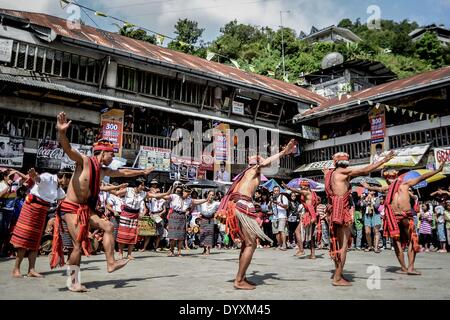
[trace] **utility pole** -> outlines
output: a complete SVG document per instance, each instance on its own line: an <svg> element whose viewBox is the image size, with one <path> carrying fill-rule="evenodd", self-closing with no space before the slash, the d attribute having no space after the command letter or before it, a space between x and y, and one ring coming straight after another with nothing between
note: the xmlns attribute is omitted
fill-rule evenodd
<svg viewBox="0 0 450 320"><path fill-rule="evenodd" d="M284 42L283 29L282 14L285 13L290 13L290 10L286 10L288 11L280 11L280 16L281 32L281 36L282 56L282 60L283 76L283 80L286 78L285 67L284 48Z"/></svg>

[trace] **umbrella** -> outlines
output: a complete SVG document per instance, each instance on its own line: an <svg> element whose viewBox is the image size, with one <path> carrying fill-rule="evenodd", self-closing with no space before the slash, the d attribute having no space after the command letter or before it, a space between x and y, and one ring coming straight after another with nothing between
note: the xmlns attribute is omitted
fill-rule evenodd
<svg viewBox="0 0 450 320"><path fill-rule="evenodd" d="M282 188L280 186L274 179L271 179L266 182L260 185L266 188L271 192L273 191L273 188L277 186L280 187L280 192L284 192L286 191Z"/></svg>
<svg viewBox="0 0 450 320"><path fill-rule="evenodd" d="M204 179L200 179L202 180L198 180L190 181L184 185L193 188L199 188L204 189L213 188L217 188L220 186L215 182L210 180Z"/></svg>
<svg viewBox="0 0 450 320"><path fill-rule="evenodd" d="M418 169L416 170L412 170L402 175L401 176L405 182L409 180L417 178L426 173L432 172L430 171L432 170L422 169ZM415 189L422 188L427 186L428 184L429 183L441 180L446 178L446 176L440 173L439 173L435 175L425 180L424 180L417 184L412 187Z"/></svg>
<svg viewBox="0 0 450 320"><path fill-rule="evenodd" d="M387 186L388 186L388 182L383 178L377 177L379 178L375 178L379 183L382 187Z"/></svg>
<svg viewBox="0 0 450 320"><path fill-rule="evenodd" d="M359 185L363 182L365 182L369 184L370 185L374 185L381 186L381 184L376 178L366 177L357 177L353 179L349 182L353 185Z"/></svg>
<svg viewBox="0 0 450 320"><path fill-rule="evenodd" d="M309 182L310 188L311 190L316 191L323 191L325 188L324 184L323 184L307 178L295 178L288 183L287 186L293 188L299 188L300 186L300 182L303 180L305 180Z"/></svg>

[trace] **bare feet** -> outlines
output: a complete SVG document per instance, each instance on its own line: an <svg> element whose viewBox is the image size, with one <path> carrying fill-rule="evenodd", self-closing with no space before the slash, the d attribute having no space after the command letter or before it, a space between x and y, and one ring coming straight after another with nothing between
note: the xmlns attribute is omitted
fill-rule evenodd
<svg viewBox="0 0 450 320"><path fill-rule="evenodd" d="M409 269L407 272L408 275L421 275L422 273L414 269Z"/></svg>
<svg viewBox="0 0 450 320"><path fill-rule="evenodd" d="M119 253L118 256L119 256L119 260L122 260L123 258L123 253Z"/></svg>
<svg viewBox="0 0 450 320"><path fill-rule="evenodd" d="M177 257L182 257L182 256L181 252L178 252L177 255Z"/></svg>
<svg viewBox="0 0 450 320"><path fill-rule="evenodd" d="M131 260L135 260L135 258L133 256L129 255L128 254L127 259Z"/></svg>
<svg viewBox="0 0 450 320"><path fill-rule="evenodd" d="M168 257L173 257L176 255L171 251L168 253Z"/></svg>
<svg viewBox="0 0 450 320"><path fill-rule="evenodd" d="M407 274L407 269L402 269L404 268L397 270L396 269L395 273L400 274Z"/></svg>
<svg viewBox="0 0 450 320"><path fill-rule="evenodd" d="M12 273L12 277L15 278L22 278L22 276L19 269L14 269Z"/></svg>
<svg viewBox="0 0 450 320"><path fill-rule="evenodd" d="M80 284L75 284L68 288L68 289L73 292L86 292L88 291L86 287Z"/></svg>
<svg viewBox="0 0 450 320"><path fill-rule="evenodd" d="M43 278L43 275L39 273L34 270L30 270L27 275L28 277L32 277Z"/></svg>
<svg viewBox="0 0 450 320"><path fill-rule="evenodd" d="M118 270L124 267L130 260L128 259L119 259L121 260L116 260L113 265L108 265L107 269L108 273L110 273Z"/></svg>
<svg viewBox="0 0 450 320"><path fill-rule="evenodd" d="M295 255L296 256L301 256L305 255L305 252L303 251L297 251Z"/></svg>
<svg viewBox="0 0 450 320"><path fill-rule="evenodd" d="M139 249L139 252L144 252L146 250L144 249Z"/></svg>
<svg viewBox="0 0 450 320"><path fill-rule="evenodd" d="M352 286L352 284L348 281L342 277L340 280L333 280L332 285L335 286Z"/></svg>
<svg viewBox="0 0 450 320"><path fill-rule="evenodd" d="M309 259L316 259L316 256L312 254L309 256Z"/></svg>
<svg viewBox="0 0 450 320"><path fill-rule="evenodd" d="M250 284L244 280L242 281L235 281L234 283L234 287L235 289L244 290L254 290L255 288L255 286Z"/></svg>

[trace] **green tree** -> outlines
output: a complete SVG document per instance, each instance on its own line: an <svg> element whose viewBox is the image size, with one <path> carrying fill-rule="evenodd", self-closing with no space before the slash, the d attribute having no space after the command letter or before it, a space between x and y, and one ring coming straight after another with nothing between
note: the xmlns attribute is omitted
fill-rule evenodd
<svg viewBox="0 0 450 320"><path fill-rule="evenodd" d="M430 63L434 67L443 67L444 63L445 50L438 39L437 35L432 32L427 32L415 43L415 52L417 57Z"/></svg>
<svg viewBox="0 0 450 320"><path fill-rule="evenodd" d="M353 24L351 20L347 18L344 18L346 19L342 19L338 24L338 27L350 29L352 28Z"/></svg>
<svg viewBox="0 0 450 320"><path fill-rule="evenodd" d="M121 35L138 40L145 41L154 44L156 43L156 38L154 35L150 35L144 30L138 28L137 30L134 25L128 24L123 25L125 26L120 27L120 26L116 24L116 25L119 29L118 33Z"/></svg>
<svg viewBox="0 0 450 320"><path fill-rule="evenodd" d="M168 44L168 48L192 54L196 51L194 46L200 39L203 33L204 29L198 27L198 22L192 20L184 19L179 19L174 27L176 36L175 39Z"/></svg>

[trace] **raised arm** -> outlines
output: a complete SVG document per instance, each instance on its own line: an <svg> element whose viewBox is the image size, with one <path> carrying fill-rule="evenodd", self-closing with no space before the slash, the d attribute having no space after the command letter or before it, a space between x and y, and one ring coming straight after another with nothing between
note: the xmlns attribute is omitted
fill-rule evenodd
<svg viewBox="0 0 450 320"><path fill-rule="evenodd" d="M376 186L371 186L365 182L362 182L361 185L365 188L370 191L382 192L383 193L389 190L389 186L384 186L380 187Z"/></svg>
<svg viewBox="0 0 450 320"><path fill-rule="evenodd" d="M171 200L170 199L171 190L170 188L167 192L163 193L154 193L148 192L147 194L147 198L152 199L152 198L157 199Z"/></svg>
<svg viewBox="0 0 450 320"><path fill-rule="evenodd" d="M431 193L430 196L435 197L433 196L440 195L442 194L442 191L441 190L437 190L437 191Z"/></svg>
<svg viewBox="0 0 450 320"><path fill-rule="evenodd" d="M39 183L41 179L40 180L40 175L36 172L34 168L30 168L32 169L29 169L28 173L28 177L34 181L35 183Z"/></svg>
<svg viewBox="0 0 450 320"><path fill-rule="evenodd" d="M349 169L349 176L352 177L364 176L367 175L378 168L385 163L386 163L393 158L395 154L393 150L391 150L383 159L374 163L369 165L362 168L354 169Z"/></svg>
<svg viewBox="0 0 450 320"><path fill-rule="evenodd" d="M207 202L207 199L192 199L192 203L195 205L200 205Z"/></svg>
<svg viewBox="0 0 450 320"><path fill-rule="evenodd" d="M431 172L426 173L416 178L409 180L403 183L411 187L421 182L422 181L427 179L442 171L445 164L445 162L442 162L439 167L439 168Z"/></svg>
<svg viewBox="0 0 450 320"><path fill-rule="evenodd" d="M60 112L57 117L57 126L56 124L58 142L60 143L64 151L71 160L76 162L78 165L83 166L83 156L76 150L71 146L69 141L66 135L67 129L70 127L71 121L68 121L64 112Z"/></svg>
<svg viewBox="0 0 450 320"><path fill-rule="evenodd" d="M291 153L293 150L296 144L296 141L293 139L291 139L288 144L283 150L276 154L269 157L270 158L265 159L260 163L260 167L265 167L270 166L271 163L286 155Z"/></svg>
<svg viewBox="0 0 450 320"><path fill-rule="evenodd" d="M115 170L108 168L103 168L103 172L105 176L116 177L131 177L142 176L146 176L151 173L154 169L152 168L145 169L141 170L125 169L119 169Z"/></svg>
<svg viewBox="0 0 450 320"><path fill-rule="evenodd" d="M128 183L125 183L120 185L114 186L115 185L101 186L100 189L102 191L110 192L112 191L119 190L128 186Z"/></svg>
<svg viewBox="0 0 450 320"><path fill-rule="evenodd" d="M307 192L300 189L294 188L292 188L288 186L283 182L282 183L283 188L284 188L291 191L292 192L296 193L297 194L302 194L300 195L307 193Z"/></svg>

